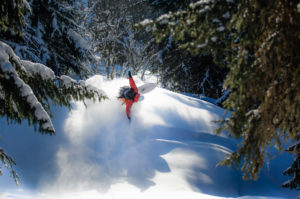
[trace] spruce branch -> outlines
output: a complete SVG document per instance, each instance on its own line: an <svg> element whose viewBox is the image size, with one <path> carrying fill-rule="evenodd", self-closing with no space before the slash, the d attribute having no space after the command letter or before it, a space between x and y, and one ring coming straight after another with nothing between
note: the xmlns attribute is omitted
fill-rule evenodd
<svg viewBox="0 0 300 199"><path fill-rule="evenodd" d="M3 164L5 168L10 171L10 174L11 176L14 180L17 186L18 184L18 187L21 181L20 178L14 169L13 166L17 164L16 163L11 157L6 154L4 150L0 148L0 159L2 163L0 165L0 177L2 174L2 169L1 171Z"/></svg>

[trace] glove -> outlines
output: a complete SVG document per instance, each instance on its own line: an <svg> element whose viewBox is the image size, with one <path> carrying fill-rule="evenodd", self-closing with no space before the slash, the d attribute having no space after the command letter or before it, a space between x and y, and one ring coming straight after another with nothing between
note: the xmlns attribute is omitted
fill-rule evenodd
<svg viewBox="0 0 300 199"><path fill-rule="evenodd" d="M130 79L132 76L131 77L131 73L132 72L128 71L128 75Z"/></svg>
<svg viewBox="0 0 300 199"><path fill-rule="evenodd" d="M131 117L128 117L129 121L130 123L131 121Z"/></svg>

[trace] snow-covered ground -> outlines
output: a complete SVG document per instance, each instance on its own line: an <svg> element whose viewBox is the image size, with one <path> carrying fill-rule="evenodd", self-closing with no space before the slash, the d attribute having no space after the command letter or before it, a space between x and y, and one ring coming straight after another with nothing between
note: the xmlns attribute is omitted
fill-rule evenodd
<svg viewBox="0 0 300 199"><path fill-rule="evenodd" d="M112 81L106 81L100 76L91 77L87 82L105 91L110 99L99 103L89 102L87 108L81 103L74 103L74 109L70 113L64 108L56 107L54 111L55 117L53 123L58 135L51 137L32 132L32 128L22 125L7 126L2 119L0 129L2 135L0 146L17 161L17 170L23 182L18 189L3 167L4 175L0 177L0 199L16 198L55 199L81 198L88 199L110 198L118 199L128 198L132 199L177 198L199 199L208 198L296 198L297 192L286 189L280 188L281 183L287 179L280 173L291 164L291 157L282 153L269 161L261 173L258 181L243 181L240 172L226 167L219 167L215 165L236 147L237 141L229 138L224 134L218 136L213 133L216 126L212 121L218 119L223 116L224 110L207 102L159 88L145 94L143 100L133 105L132 110L132 123L128 121L125 112L125 107L116 98L119 87L129 84L127 79L119 79ZM144 83L139 78L134 77L138 86Z"/></svg>

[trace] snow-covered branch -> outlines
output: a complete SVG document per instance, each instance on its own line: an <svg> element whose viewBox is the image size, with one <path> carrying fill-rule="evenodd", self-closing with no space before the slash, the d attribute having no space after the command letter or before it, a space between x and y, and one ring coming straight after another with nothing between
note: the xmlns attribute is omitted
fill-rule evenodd
<svg viewBox="0 0 300 199"><path fill-rule="evenodd" d="M23 81L20 77L13 65L17 65L24 70L27 70L20 63L19 59L12 50L9 46L2 42L0 42L0 69L5 79L13 83L12 88L17 88L19 93L21 97L25 99L24 101L30 108L30 109L34 111L34 116L37 120L41 122L41 128L48 132L53 132L55 131L52 123L50 117L36 97L32 90L30 86ZM24 64L30 69L30 73L32 73L33 67L27 62ZM6 85L2 87L5 89ZM34 72L39 72L38 70ZM39 68L41 67L36 67Z"/></svg>
<svg viewBox="0 0 300 199"><path fill-rule="evenodd" d="M50 119L51 111L48 105L44 103L50 99L56 103L70 107L70 99L83 100L86 98L98 99L99 101L104 98L104 93L100 90L91 88L83 81L77 82L73 79L65 75L57 77L52 70L45 65L28 61L22 60L18 57L8 45L3 42L0 42L0 90L4 97L0 99L2 104L1 109L2 116L6 115L9 120L21 122L24 119L28 120L29 124L39 124L41 132L52 133L56 132Z"/></svg>
<svg viewBox="0 0 300 199"><path fill-rule="evenodd" d="M9 156L6 154L4 150L0 148L0 160L1 160L3 164L0 164L0 177L2 174L1 167L4 165L9 171L10 169L10 173L13 178L14 179L16 184L19 185L20 181L21 181L19 176L18 175L15 171L13 167L15 165L16 165L15 161Z"/></svg>

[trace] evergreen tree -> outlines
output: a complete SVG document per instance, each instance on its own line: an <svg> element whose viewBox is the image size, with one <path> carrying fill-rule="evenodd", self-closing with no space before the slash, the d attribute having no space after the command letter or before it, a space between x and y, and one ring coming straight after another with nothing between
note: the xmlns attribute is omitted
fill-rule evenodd
<svg viewBox="0 0 300 199"><path fill-rule="evenodd" d="M185 49L194 54L200 54L209 52L213 55L216 65L229 67L230 71L226 78L224 86L231 92L224 105L228 110L232 110L230 117L222 121L220 130L227 130L234 136L243 140L236 150L219 164L224 165L242 165L241 169L244 173L244 178L257 178L260 171L264 164L268 146L275 146L280 150L282 140L289 139L295 140L299 139L300 121L299 115L300 111L300 68L299 63L300 41L299 37L300 33L300 17L298 1L294 0L290 1L261 1L257 0L227 1L215 0L217 1L198 1L189 5L188 9L177 12L166 14L153 21L149 21L143 25L151 28L159 41L170 34L179 44L179 48Z"/></svg>
<svg viewBox="0 0 300 199"><path fill-rule="evenodd" d="M23 60L20 59L7 44L0 42L0 117L6 117L8 124L13 123L20 123L24 120L27 120L29 125L33 125L35 129L42 133L51 135L55 134L55 129L54 129L50 118L53 117L50 107L51 104L63 106L67 106L71 110L71 100L77 100L84 101L86 98L100 101L101 99L105 98L100 90L88 85L83 81L78 82L67 76L56 76L52 70L44 65ZM5 165L7 167L12 167L14 162L1 148L0 153L1 160ZM11 172L15 180L17 181L18 177L13 170Z"/></svg>
<svg viewBox="0 0 300 199"><path fill-rule="evenodd" d="M116 0L112 1L104 0L99 0L95 1L88 1L88 5L89 15L86 19L87 28L91 34L91 44L95 54L99 56L101 62L105 69L99 71L106 74L108 78L113 78L117 75L120 76L124 75L127 69L130 68L135 73L145 71L157 58L153 56L156 52L146 39L147 37L147 33L142 34L137 32L132 26L142 18L147 16L147 5L142 1L137 2L132 0ZM116 69L117 65L120 69Z"/></svg>
<svg viewBox="0 0 300 199"><path fill-rule="evenodd" d="M31 13L27 12L25 17L27 25L24 29L24 34L20 37L13 35L8 35L2 32L1 30L0 35L1 40L7 43L14 48L17 54L24 59L44 64L52 68L56 75L61 75L65 74L75 76L82 78L90 74L91 69L88 67L90 63L94 61L94 57L85 40L79 33L81 33L83 28L79 26L77 20L79 20L82 14L79 8L81 2L70 0L30 0L28 5L31 5Z"/></svg>
<svg viewBox="0 0 300 199"><path fill-rule="evenodd" d="M2 174L2 166L4 165L6 169L10 170L11 177L12 177L17 185L19 185L20 180L21 182L20 178L14 169L13 166L17 164L16 163L11 157L6 154L4 150L0 148L0 159L2 163L0 166L0 177Z"/></svg>
<svg viewBox="0 0 300 199"><path fill-rule="evenodd" d="M24 16L25 12L30 10L30 8L27 1L25 0L1 0L0 5L0 31L3 32L9 32L6 34L21 35L22 35L23 31L23 27L25 23L25 18Z"/></svg>
<svg viewBox="0 0 300 199"><path fill-rule="evenodd" d="M160 62L156 64L155 71L157 71L161 80L162 86L175 91L192 93L198 95L202 95L216 99L220 98L225 94L222 86L227 70L226 68L222 68L215 64L213 62L210 52L202 52L198 54L192 54L182 49L178 48L180 42L172 37L175 35L172 35L161 38L158 47L158 54ZM164 13L169 13L171 10L175 13L186 9L194 0L175 1L155 0L149 0L148 2L152 7L152 16L158 16ZM168 14L160 16L161 20ZM147 22L148 20L143 21Z"/></svg>
<svg viewBox="0 0 300 199"><path fill-rule="evenodd" d="M198 55L194 55L182 49L178 49L178 43L173 41L171 37L166 40L162 41L158 48L158 54L160 62L156 64L153 70L159 73L160 83L161 81L162 86L171 90L178 92L182 92L191 93L197 95L209 97L216 99L220 99L225 94L222 85L226 74L228 70L226 68L222 68L215 64L214 63L211 55L207 53L200 54Z"/></svg>
<svg viewBox="0 0 300 199"><path fill-rule="evenodd" d="M50 118L53 117L50 107L50 104L67 106L71 110L70 100L81 100L90 99L99 100L106 98L100 90L88 85L83 81L77 82L71 78L64 75L60 76L56 76L54 72L49 68L42 64L34 63L30 61L21 60L15 53L10 46L5 43L0 41L0 117L6 117L8 124L13 123L21 123L23 120L27 120L29 125L33 125L35 129L42 133L51 135L56 134ZM7 21L3 20L7 29L1 28L1 36L8 38L22 31L24 20L22 8L22 3L18 1L12 3L16 3L12 5L7 2L1 2L1 9L5 11L16 11L17 15ZM20 179L13 167L17 163L9 156L0 147L0 160L4 163L0 165L0 175L2 175L2 166L4 165L10 172L16 183L18 184ZM10 16L10 14L1 12L1 16ZM38 28L37 33L41 30ZM41 39L43 37L37 37ZM21 2L26 3L26 1Z"/></svg>
<svg viewBox="0 0 300 199"><path fill-rule="evenodd" d="M290 147L289 148L287 151L295 155L296 156L294 161L290 167L283 172L284 175L287 175L292 177L292 179L287 181L288 182L283 183L282 187L289 188L293 189L300 190L300 143L298 140L298 143Z"/></svg>
<svg viewBox="0 0 300 199"><path fill-rule="evenodd" d="M158 14L162 14L170 12L177 12L178 10L182 10L186 8L191 2L196 1L194 0L175 0L171 1L167 0L148 0L148 2L153 8L154 16Z"/></svg>

